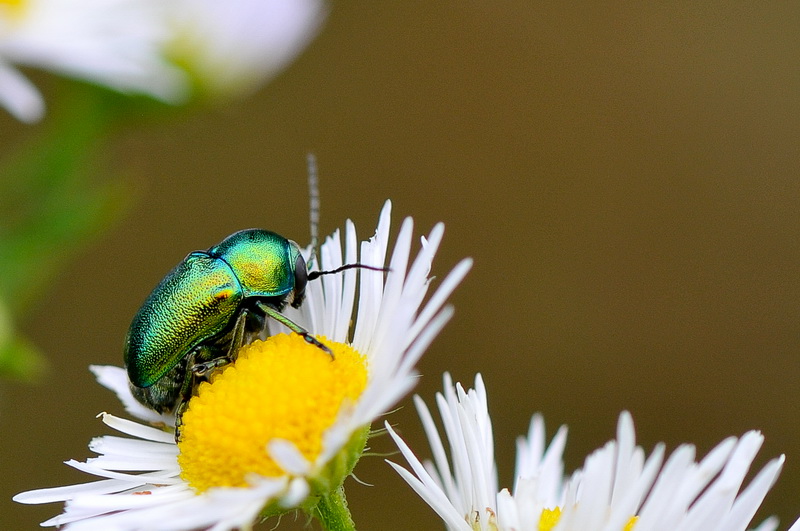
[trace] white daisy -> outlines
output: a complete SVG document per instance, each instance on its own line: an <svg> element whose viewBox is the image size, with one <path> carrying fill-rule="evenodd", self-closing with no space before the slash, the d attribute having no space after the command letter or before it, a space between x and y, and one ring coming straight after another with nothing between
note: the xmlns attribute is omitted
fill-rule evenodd
<svg viewBox="0 0 800 531"><path fill-rule="evenodd" d="M240 94L252 91L283 68L301 52L317 33L326 15L326 8L323 0L231 0L224 2L213 0L175 0L169 4L170 21L174 37L168 48L168 55L189 71L201 91L215 95Z"/></svg>
<svg viewBox="0 0 800 531"><path fill-rule="evenodd" d="M471 267L468 259L459 263L424 304L429 281L427 275L444 231L441 223L434 227L412 265L408 267L413 225L409 217L402 224L386 273L361 269L358 306L354 314L357 272L351 270L308 283L306 303L290 317L324 339L335 355L335 359L294 335L281 335L243 347L235 364L222 369L211 384L202 383L183 418L181 445L176 445L171 428L175 419L146 410L131 397L124 368L93 367L100 383L116 392L130 414L159 428L102 414L103 423L130 437L104 436L92 440L89 449L101 455L84 463L69 461L70 466L105 479L91 483L26 492L14 498L23 503L66 501L64 513L42 524L73 529L137 529L170 530L206 528L218 530L248 527L259 518L299 507L318 516L322 510L345 513L340 486L363 451L370 423L392 407L416 383L415 363L453 313L444 303ZM326 270L354 262L380 267L384 266L389 236L390 202L386 202L374 237L362 243L359 256L354 224L346 222L343 253L338 230L321 247L320 266ZM348 519L349 513L333 516Z"/></svg>
<svg viewBox="0 0 800 531"><path fill-rule="evenodd" d="M563 425L547 447L545 437L544 422L539 414L533 417L527 439L519 438L514 491L498 490L491 422L488 414L486 393L480 374L476 378L475 389L466 391L446 374L444 380L444 395L438 393L436 399L448 445L449 459L431 414L421 399L415 396L415 402L433 452L433 461L420 461L398 435L386 424L411 469L389 463L435 511L450 530L515 531L630 531L673 530L722 531L745 530L782 468L784 456L771 460L740 493L742 483L763 440L761 433L752 430L740 438L730 437L721 443L699 462L695 461L695 447L682 444L664 463L665 447L660 443L649 456L636 444L632 417L625 411L620 416L616 438L586 458L584 467L565 480L562 457L567 431ZM776 530L778 523L775 518L769 518L755 529L759 531ZM800 531L799 521L790 531Z"/></svg>
<svg viewBox="0 0 800 531"><path fill-rule="evenodd" d="M44 111L44 103L41 94L13 65L21 65L37 67L96 83L124 92L144 93L167 101L176 101L185 97L188 86L184 74L163 59L163 46L169 36L167 22L157 3L141 0L7 0L0 3L0 104L21 121L32 122L40 119Z"/></svg>

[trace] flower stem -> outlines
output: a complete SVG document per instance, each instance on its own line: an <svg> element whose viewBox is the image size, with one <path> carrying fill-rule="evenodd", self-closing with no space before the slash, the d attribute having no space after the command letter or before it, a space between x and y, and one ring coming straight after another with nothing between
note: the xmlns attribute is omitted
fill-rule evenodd
<svg viewBox="0 0 800 531"><path fill-rule="evenodd" d="M319 502L315 508L314 513L326 531L355 531L355 525L347 505L343 487L341 486L329 494L320 498Z"/></svg>

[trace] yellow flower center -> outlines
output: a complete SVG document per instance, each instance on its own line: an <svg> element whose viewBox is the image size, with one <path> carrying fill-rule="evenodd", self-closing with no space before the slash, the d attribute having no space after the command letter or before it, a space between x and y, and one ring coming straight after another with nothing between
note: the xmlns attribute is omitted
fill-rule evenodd
<svg viewBox="0 0 800 531"><path fill-rule="evenodd" d="M27 6L27 0L0 0L0 18L4 15L9 17L16 18L21 17Z"/></svg>
<svg viewBox="0 0 800 531"><path fill-rule="evenodd" d="M623 529L623 531L633 531L635 525L637 520L638 520L638 516L635 516L631 518Z"/></svg>
<svg viewBox="0 0 800 531"><path fill-rule="evenodd" d="M247 486L247 475L254 474L269 477L283 476L286 472L268 455L267 444L274 439L290 440L306 459L313 463L322 451L322 438L325 431L333 425L342 407L357 400L365 388L367 380L366 358L349 346L318 338L334 352L334 358L317 347L307 343L299 336L282 334L241 347L237 361L211 377L211 382L201 384L184 415L178 461L181 468L181 477L199 492L215 486Z"/></svg>
<svg viewBox="0 0 800 531"><path fill-rule="evenodd" d="M549 531L553 529L558 522L561 516L561 512L560 508L556 507L555 509L544 509L540 517L538 531Z"/></svg>
<svg viewBox="0 0 800 531"><path fill-rule="evenodd" d="M557 507L553 509L544 509L541 514L538 529L538 531L551 531L557 524L561 516L561 509ZM635 524L638 519L637 516L633 516L622 529L621 531L633 531Z"/></svg>

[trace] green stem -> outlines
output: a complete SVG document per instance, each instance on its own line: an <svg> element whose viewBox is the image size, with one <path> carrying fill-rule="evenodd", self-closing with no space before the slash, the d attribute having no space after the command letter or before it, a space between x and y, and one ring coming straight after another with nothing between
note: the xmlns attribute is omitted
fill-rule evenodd
<svg viewBox="0 0 800 531"><path fill-rule="evenodd" d="M343 487L340 486L328 495L320 498L319 502L314 510L314 514L320 522L326 531L355 531L355 526L348 508Z"/></svg>

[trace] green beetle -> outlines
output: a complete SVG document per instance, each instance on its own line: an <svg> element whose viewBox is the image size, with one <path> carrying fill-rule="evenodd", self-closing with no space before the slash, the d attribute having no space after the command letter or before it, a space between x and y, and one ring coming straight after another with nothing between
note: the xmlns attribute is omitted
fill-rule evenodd
<svg viewBox="0 0 800 531"><path fill-rule="evenodd" d="M256 339L266 329L266 319L271 318L285 325L313 345L330 354L330 350L301 327L281 313L287 304L299 309L303 302L307 282L322 275L359 267L384 270L350 263L333 271L308 271L306 263L296 243L270 231L258 229L249 229L234 233L206 251L192 252L181 262L155 287L133 319L125 341L124 359L133 396L142 404L158 412L176 412L176 440L180 434L181 416L197 385L210 370L233 361L239 347Z"/></svg>

